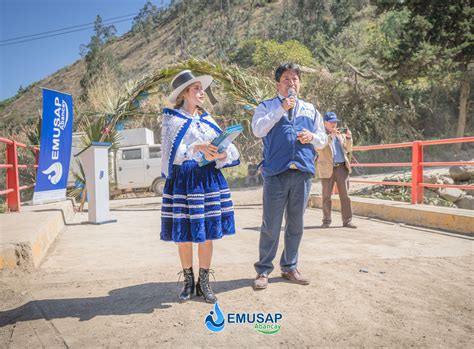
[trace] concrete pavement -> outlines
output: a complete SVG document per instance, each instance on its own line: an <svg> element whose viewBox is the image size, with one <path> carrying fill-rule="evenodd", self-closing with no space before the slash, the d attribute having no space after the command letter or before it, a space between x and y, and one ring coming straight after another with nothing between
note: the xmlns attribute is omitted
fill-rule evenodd
<svg viewBox="0 0 474 349"><path fill-rule="evenodd" d="M268 290L254 292L251 287L254 275L253 264L257 259L259 229L261 222L261 190L233 191L238 229L237 234L215 242L213 264L217 281L214 285L222 312L282 312L281 332L272 336L259 333L249 324L227 324L223 332L211 333L204 325L204 319L214 307L196 299L186 304L176 303L179 261L175 244L160 242L160 198L113 201L112 212L119 222L100 226L80 225L87 218L85 213L77 214L59 235L40 267L32 273L3 272L0 287L0 347L24 348L35 347L228 347L301 347L393 346L402 347L468 347L473 345L473 241L470 237L447 234L440 231L402 227L396 224L361 218L353 219L360 229L353 230L340 227L338 213L334 213L334 227L323 230L319 228L322 212L318 209L308 209L305 216L305 232L300 251L300 270L312 280L308 287L289 284L279 277L278 259ZM279 254L283 247L281 238Z"/></svg>

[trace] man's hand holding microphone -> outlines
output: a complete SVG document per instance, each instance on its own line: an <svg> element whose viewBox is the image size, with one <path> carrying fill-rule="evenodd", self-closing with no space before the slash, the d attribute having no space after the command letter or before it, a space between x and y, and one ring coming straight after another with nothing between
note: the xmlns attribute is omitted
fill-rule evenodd
<svg viewBox="0 0 474 349"><path fill-rule="evenodd" d="M292 115L291 115L294 109L293 109L296 105L296 92L294 88L292 87L291 86L288 90L288 97L283 99L282 104L282 108L286 111L288 112L290 119Z"/></svg>
<svg viewBox="0 0 474 349"><path fill-rule="evenodd" d="M286 111L288 112L289 120L293 119L294 115L294 108L296 105L296 90L292 87L291 86L288 90L288 97L282 100L282 108ZM302 131L298 133L297 138L302 144L306 144L311 142L313 139L313 134L306 129L303 129Z"/></svg>

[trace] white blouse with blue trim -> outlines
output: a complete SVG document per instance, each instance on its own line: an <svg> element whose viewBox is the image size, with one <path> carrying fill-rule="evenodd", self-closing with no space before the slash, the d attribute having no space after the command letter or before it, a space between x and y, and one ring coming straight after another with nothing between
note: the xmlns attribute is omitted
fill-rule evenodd
<svg viewBox="0 0 474 349"><path fill-rule="evenodd" d="M194 152L194 145L210 142L218 136L217 132L211 127L208 124L201 121L200 116L193 116L183 109L179 109L178 111L192 119L192 121L183 138L177 150L173 163L175 165L180 165L187 160L191 160L200 161L204 155L200 152ZM239 159L240 155L235 145L231 144L226 149L227 156L225 160L216 160L216 168L219 169ZM216 121L208 114L207 118L212 120L213 124Z"/></svg>

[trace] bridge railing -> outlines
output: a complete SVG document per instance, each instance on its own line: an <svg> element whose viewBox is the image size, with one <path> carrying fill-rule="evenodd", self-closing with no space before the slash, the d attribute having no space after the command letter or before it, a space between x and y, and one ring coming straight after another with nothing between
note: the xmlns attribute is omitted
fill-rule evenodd
<svg viewBox="0 0 474 349"><path fill-rule="evenodd" d="M438 188L474 189L474 185L461 185L439 184L423 183L423 171L424 167L445 166L474 165L474 161L440 162L424 162L424 147L433 145L437 145L461 143L474 142L474 137L461 137L448 139L421 141L416 141L403 143L353 147L353 151L365 151L402 148L412 148L412 161L399 163L363 163L351 164L352 167L411 167L412 178L412 182L399 182L377 181L351 179L351 182L358 183L376 184L400 186L404 186L411 187L411 204L418 204L423 203L423 190L425 187Z"/></svg>
<svg viewBox="0 0 474 349"><path fill-rule="evenodd" d="M412 177L412 182L399 182L377 181L351 179L351 182L360 183L390 185L411 187L411 204L423 203L423 187L440 188L474 189L474 185L459 185L439 184L423 183L423 168L437 166L474 165L474 161L440 162L424 162L424 146L460 143L474 142L474 137L461 137L448 139L421 141L417 141L402 143L353 147L353 151L365 151L402 148L412 148L412 161L401 163L363 163L351 164L352 167L411 167ZM0 169L6 169L6 188L0 191L0 195L6 195L7 204L9 211L19 211L21 207L20 196L20 191L26 189L34 187L35 183L20 186L19 179L19 169L38 167L39 149L37 146L31 146L5 138L0 137L0 143L6 144L6 164L0 164ZM35 155L35 164L18 164L18 148L31 149Z"/></svg>
<svg viewBox="0 0 474 349"><path fill-rule="evenodd" d="M6 200L9 212L20 211L21 206L20 195L20 191L34 187L35 183L24 185L20 185L19 180L19 170L27 168L38 168L39 148L36 146L31 146L5 138L0 137L0 143L4 143L6 146L6 163L0 165L0 169L6 169L6 189L0 189L0 195L6 195ZM35 158L35 164L18 164L18 148L30 149L34 152Z"/></svg>

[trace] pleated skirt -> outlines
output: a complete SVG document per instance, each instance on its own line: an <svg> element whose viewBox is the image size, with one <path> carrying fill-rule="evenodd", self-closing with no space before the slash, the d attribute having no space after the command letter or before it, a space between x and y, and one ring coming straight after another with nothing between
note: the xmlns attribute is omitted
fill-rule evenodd
<svg viewBox="0 0 474 349"><path fill-rule="evenodd" d="M215 168L214 162L204 167L199 167L197 161L186 161L181 165L174 165L171 176L166 180L163 193L161 216L161 240L179 242L194 242L198 243L219 239L226 235L235 234L234 210L228 185L221 171Z"/></svg>

